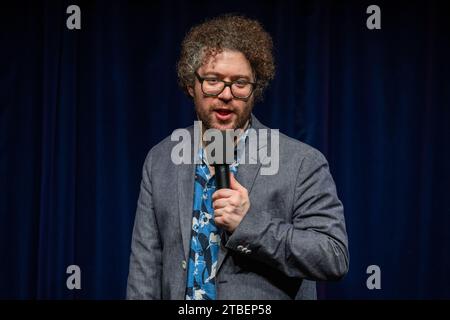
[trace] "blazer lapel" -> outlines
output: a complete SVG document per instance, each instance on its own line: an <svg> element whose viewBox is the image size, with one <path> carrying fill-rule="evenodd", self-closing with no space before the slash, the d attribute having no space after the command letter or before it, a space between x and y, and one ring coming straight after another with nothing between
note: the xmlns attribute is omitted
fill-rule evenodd
<svg viewBox="0 0 450 320"><path fill-rule="evenodd" d="M195 154L192 155L190 164L182 164L176 165L177 175L178 207L183 247L185 255L185 260L187 263L189 255L192 225L193 211L194 182L195 176L195 162L194 164ZM188 128L191 139L191 150L195 153L194 142L196 138L193 125Z"/></svg>
<svg viewBox="0 0 450 320"><path fill-rule="evenodd" d="M183 164L177 166L177 180L179 200L178 203L180 219L180 225L185 256L185 260L187 261L190 249L190 241L192 225L193 207L193 203L195 164Z"/></svg>

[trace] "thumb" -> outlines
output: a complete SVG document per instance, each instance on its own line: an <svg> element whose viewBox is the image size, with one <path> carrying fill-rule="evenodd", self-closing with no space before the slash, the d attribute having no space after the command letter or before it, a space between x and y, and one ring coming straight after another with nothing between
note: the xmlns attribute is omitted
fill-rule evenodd
<svg viewBox="0 0 450 320"><path fill-rule="evenodd" d="M230 188L233 190L239 191L246 190L236 179L234 176L234 174L230 172Z"/></svg>

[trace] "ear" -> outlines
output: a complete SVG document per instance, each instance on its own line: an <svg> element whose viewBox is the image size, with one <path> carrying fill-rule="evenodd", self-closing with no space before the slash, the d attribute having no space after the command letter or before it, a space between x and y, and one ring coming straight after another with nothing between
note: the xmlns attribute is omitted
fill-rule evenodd
<svg viewBox="0 0 450 320"><path fill-rule="evenodd" d="M194 88L191 86L187 86L187 89L189 94L193 99L194 97Z"/></svg>

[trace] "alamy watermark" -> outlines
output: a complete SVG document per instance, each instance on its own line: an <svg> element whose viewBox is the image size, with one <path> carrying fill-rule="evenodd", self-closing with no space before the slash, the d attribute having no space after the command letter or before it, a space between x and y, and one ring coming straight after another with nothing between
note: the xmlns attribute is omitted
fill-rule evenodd
<svg viewBox="0 0 450 320"><path fill-rule="evenodd" d="M72 30L77 29L75 30L80 30L81 28L81 10L79 6L77 5L71 5L67 7L66 12L66 13L71 15L67 17L66 24L67 29Z"/></svg>
<svg viewBox="0 0 450 320"><path fill-rule="evenodd" d="M366 13L371 15L366 19L366 25L369 30L377 30L381 29L381 10L379 6L377 5L371 5L367 7L366 12Z"/></svg>
<svg viewBox="0 0 450 320"><path fill-rule="evenodd" d="M367 279L366 281L366 285L369 290L373 290L375 289L380 290L381 288L381 270L379 266L377 265L371 265L367 267L366 272L366 273L370 275Z"/></svg>
<svg viewBox="0 0 450 320"><path fill-rule="evenodd" d="M191 132L187 129L178 129L173 132L171 136L171 141L180 141L173 148L171 154L171 160L175 165L184 164L201 163L201 159L195 156L198 154L200 146L200 138L206 145L205 150L206 156L210 163L218 163L222 162L230 164L234 161L235 140L240 138L244 132L241 129L221 131L217 129L208 129L202 133L202 121L194 121L194 136L192 140ZM274 175L278 173L279 167L279 129L258 129L250 128L246 131L248 143L237 143L237 154L240 154L239 161L240 164L261 164L260 175ZM192 141L194 148L192 151Z"/></svg>
<svg viewBox="0 0 450 320"><path fill-rule="evenodd" d="M66 10L66 14L70 14L69 15L66 20L66 25L67 29L72 30L81 30L81 8L77 5L69 5ZM381 29L381 8L377 5L369 5L366 10L366 13L370 15L366 20L366 27L370 30L377 30Z"/></svg>
<svg viewBox="0 0 450 320"><path fill-rule="evenodd" d="M69 290L73 290L75 289L80 290L81 288L81 270L79 266L77 265L69 265L66 270L66 273L69 274L69 275L66 281L66 286Z"/></svg>

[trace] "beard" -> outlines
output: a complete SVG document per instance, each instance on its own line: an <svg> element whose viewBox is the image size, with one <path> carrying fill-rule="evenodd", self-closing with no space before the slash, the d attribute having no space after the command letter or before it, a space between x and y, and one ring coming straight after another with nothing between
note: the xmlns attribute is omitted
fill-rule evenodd
<svg viewBox="0 0 450 320"><path fill-rule="evenodd" d="M218 104L209 106L207 110L198 106L198 103L195 103L195 110L199 119L202 123L205 129L215 129L224 130L224 127L235 130L238 129L243 129L250 117L254 103L252 98L243 109L232 109L233 117L229 120L222 121L216 118L215 110L221 107L225 107L225 104ZM232 125L230 128L230 124Z"/></svg>

